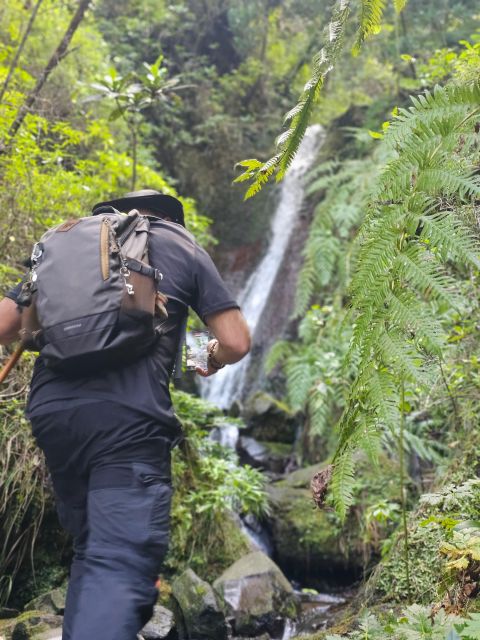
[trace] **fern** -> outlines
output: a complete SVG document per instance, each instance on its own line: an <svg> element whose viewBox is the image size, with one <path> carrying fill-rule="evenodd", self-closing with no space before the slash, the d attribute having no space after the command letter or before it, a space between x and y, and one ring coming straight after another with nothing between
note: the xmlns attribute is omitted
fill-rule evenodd
<svg viewBox="0 0 480 640"><path fill-rule="evenodd" d="M379 32L385 8L385 0L365 0L362 2L360 22L357 32L356 40L352 51L354 55L358 55L361 49L363 43L369 36Z"/></svg>
<svg viewBox="0 0 480 640"><path fill-rule="evenodd" d="M341 289L346 287L349 274L349 243L363 217L365 201L368 191L369 178L376 170L378 159L375 155L373 158L346 161L341 166L336 161L320 165L310 176L311 182L307 188L309 194L314 195L325 190L323 199L316 208L309 235L303 251L304 261L298 280L294 313L294 317L299 317L304 314L316 292L334 284Z"/></svg>
<svg viewBox="0 0 480 640"><path fill-rule="evenodd" d="M480 87L479 83L465 87L453 86L439 88L412 99L412 106L399 112L387 129L382 145L396 154L387 163L369 198L365 219L354 246L356 263L350 288L351 300L350 322L354 324L351 345L346 358L346 366L358 368L339 427L340 438L334 458L335 464L332 485L334 500L340 513L344 514L351 498L350 476L347 472L355 446L371 448L371 432L376 429L387 445L398 429L399 389L406 385L426 388L431 382L431 372L447 350L447 337L442 327L440 311L454 308L461 310L464 303L460 292L458 276L466 269L479 267L479 247L477 239L461 215L465 204L472 203L479 195L480 183L475 162L479 136L475 129L475 116L480 112ZM406 429L404 446L417 447L426 456L433 456L432 451L422 445L421 440ZM451 268L456 264L460 268L455 275Z"/></svg>
<svg viewBox="0 0 480 640"><path fill-rule="evenodd" d="M354 447L347 445L341 452L335 462L335 472L332 478L332 492L335 508L341 518L344 519L349 508L353 502L353 488L355 473L355 466L353 457L354 451Z"/></svg>
<svg viewBox="0 0 480 640"><path fill-rule="evenodd" d="M281 363L290 354L292 349L290 343L286 341L277 341L270 350L266 358L265 363L265 369L267 374L271 372L277 364Z"/></svg>
<svg viewBox="0 0 480 640"><path fill-rule="evenodd" d="M331 392L331 388L323 382L318 382L311 391L308 398L307 409L310 420L310 426L309 433L313 436L319 436L324 435L328 426L334 400Z"/></svg>

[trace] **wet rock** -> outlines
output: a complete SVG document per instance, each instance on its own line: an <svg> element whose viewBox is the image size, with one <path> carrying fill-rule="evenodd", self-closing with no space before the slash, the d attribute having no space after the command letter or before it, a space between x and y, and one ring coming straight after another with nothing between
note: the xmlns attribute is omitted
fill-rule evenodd
<svg viewBox="0 0 480 640"><path fill-rule="evenodd" d="M172 594L179 606L183 618L178 621L180 626L186 637L192 640L228 640L228 627L223 613L221 600L208 583L200 579L192 570L188 569L173 582L172 589Z"/></svg>
<svg viewBox="0 0 480 640"><path fill-rule="evenodd" d="M239 454L239 459L242 464L249 464L250 466L268 471L274 474L282 474L290 460L291 454L291 445L283 443L273 442L262 442L248 436L241 436L238 441L237 450Z"/></svg>
<svg viewBox="0 0 480 640"><path fill-rule="evenodd" d="M175 625L174 615L172 611L160 605L155 605L154 612L152 617L145 627L141 630L140 635L144 640L164 640L173 638L173 632Z"/></svg>
<svg viewBox="0 0 480 640"><path fill-rule="evenodd" d="M15 621L15 625L12 632L11 640L32 640L42 636L47 637L52 634L54 629L61 628L63 620L61 616L53 614L44 613L39 611L26 611L19 616Z"/></svg>
<svg viewBox="0 0 480 640"><path fill-rule="evenodd" d="M66 587L62 587L45 593L30 601L25 607L25 611L38 610L59 615L63 615L65 609L66 591Z"/></svg>
<svg viewBox="0 0 480 640"><path fill-rule="evenodd" d="M226 604L228 614L231 618L235 634L248 636L268 632L275 636L280 635L285 624L285 618L295 618L298 611L297 601L292 587L276 564L260 550L242 557L230 567L215 581L214 586L217 592L221 594Z"/></svg>
<svg viewBox="0 0 480 640"><path fill-rule="evenodd" d="M238 449L240 461L243 464L248 464L256 468L260 468L265 469L268 461L268 452L266 448L258 442L255 438L246 436L239 437L238 445Z"/></svg>
<svg viewBox="0 0 480 640"><path fill-rule="evenodd" d="M244 415L247 422L247 430L249 435L261 441L273 442L294 443L296 434L297 422L296 417L289 411L288 407L268 394L262 392L258 392L251 397L247 402L245 409Z"/></svg>

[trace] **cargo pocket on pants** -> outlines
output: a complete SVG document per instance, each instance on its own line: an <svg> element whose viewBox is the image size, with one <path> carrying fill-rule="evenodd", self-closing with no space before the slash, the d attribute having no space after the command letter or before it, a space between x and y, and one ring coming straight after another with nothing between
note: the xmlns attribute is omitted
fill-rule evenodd
<svg viewBox="0 0 480 640"><path fill-rule="evenodd" d="M157 553L161 554L162 558L166 555L168 549L170 526L170 514L172 495L173 491L170 477L161 472L150 465L142 463L136 463L133 466L138 479L150 495L152 500L148 521L149 541L149 546L155 549Z"/></svg>

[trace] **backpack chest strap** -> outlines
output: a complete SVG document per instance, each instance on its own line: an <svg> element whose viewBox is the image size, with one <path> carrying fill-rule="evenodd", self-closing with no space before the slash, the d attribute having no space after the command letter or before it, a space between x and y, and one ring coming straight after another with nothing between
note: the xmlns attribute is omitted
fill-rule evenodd
<svg viewBox="0 0 480 640"><path fill-rule="evenodd" d="M135 259L126 257L124 261L124 265L130 270L152 278L158 283L163 279L163 274L157 269L145 263Z"/></svg>

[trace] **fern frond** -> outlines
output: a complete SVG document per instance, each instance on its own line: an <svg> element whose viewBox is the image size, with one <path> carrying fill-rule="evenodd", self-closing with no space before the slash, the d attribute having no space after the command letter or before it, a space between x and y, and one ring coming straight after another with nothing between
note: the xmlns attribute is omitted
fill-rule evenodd
<svg viewBox="0 0 480 640"><path fill-rule="evenodd" d="M414 454L424 461L439 464L445 456L446 452L445 449L438 441L432 440L428 433L426 438L414 432L412 424L407 421L403 432L403 447L406 454L409 455ZM400 430L399 423L392 425L391 430L385 431L382 435L382 439L385 449L393 455L398 453Z"/></svg>
<svg viewBox="0 0 480 640"><path fill-rule="evenodd" d="M285 340L280 340L274 343L266 357L264 367L267 374L271 373L271 372L275 366L285 360L292 352L292 344Z"/></svg>
<svg viewBox="0 0 480 640"><path fill-rule="evenodd" d="M385 0L361 0L361 14L355 43L351 52L357 56L364 41L371 35L379 32L385 7Z"/></svg>
<svg viewBox="0 0 480 640"><path fill-rule="evenodd" d="M422 226L420 237L428 242L429 246L435 249L442 254L445 260L456 260L465 264L480 268L480 263L478 242L473 238L470 230L466 228L462 221L455 217L452 211L440 211L429 215L421 216L419 220Z"/></svg>
<svg viewBox="0 0 480 640"><path fill-rule="evenodd" d="M280 154L277 154L264 163L261 168L256 171L252 177L254 181L245 194L244 199L246 200L256 195L267 182L272 174L274 173L280 158Z"/></svg>
<svg viewBox="0 0 480 640"><path fill-rule="evenodd" d="M313 70L311 78L306 84L298 103L285 115L285 123L289 127L278 139L278 152L261 168L252 176L253 182L245 195L245 200L256 194L274 173L277 172L276 180L281 180L293 160L307 128L314 105L324 84L325 78L333 68L343 47L345 28L350 11L348 0L337 0L327 31L327 43L313 59Z"/></svg>
<svg viewBox="0 0 480 640"><path fill-rule="evenodd" d="M298 278L297 280L295 296L294 308L292 316L294 318L302 317L308 308L315 289L316 279L315 258L309 253L307 253Z"/></svg>
<svg viewBox="0 0 480 640"><path fill-rule="evenodd" d="M398 394L397 390L398 384L390 372L385 368L379 369L371 363L368 369L368 377L365 377L365 385L368 397L380 421L385 425L391 427L398 423L399 417L398 398Z"/></svg>
<svg viewBox="0 0 480 640"><path fill-rule="evenodd" d="M378 466L378 461L381 448L381 432L377 424L373 421L369 422L365 419L361 424L358 430L358 439L356 443L357 447L363 449L372 465L376 467Z"/></svg>
<svg viewBox="0 0 480 640"><path fill-rule="evenodd" d="M312 373L311 367L305 359L297 356L294 356L287 361L286 369L287 379L287 392L289 403L293 410L302 410L305 406L314 377Z"/></svg>
<svg viewBox="0 0 480 640"><path fill-rule="evenodd" d="M454 308L458 308L460 304L456 289L456 281L440 269L436 261L433 256L417 245L410 245L404 252L396 257L396 268L399 275L408 281L409 285L416 290L427 300L441 300L447 303L447 305Z"/></svg>
<svg viewBox="0 0 480 640"><path fill-rule="evenodd" d="M332 496L336 510L342 520L345 519L347 511L353 503L353 490L355 474L355 466L353 456L353 449L347 445L342 451L335 461L331 483Z"/></svg>
<svg viewBox="0 0 480 640"><path fill-rule="evenodd" d="M427 90L424 94L411 98L412 106L407 109L401 108L385 133L384 140L386 144L394 146L406 144L412 136L418 135L422 136L429 131L445 136L447 132L455 130L459 133L474 129L473 117L480 112L480 82L462 85L452 84L444 87L436 86L432 92Z"/></svg>
<svg viewBox="0 0 480 640"><path fill-rule="evenodd" d="M425 317L423 306L419 302L417 296L408 290L396 292L388 292L385 298L385 307L384 317L386 322L395 324L400 328L411 338L413 337L418 345L427 352L434 354L440 358L445 340L441 338L441 331L440 322L430 316Z"/></svg>
<svg viewBox="0 0 480 640"><path fill-rule="evenodd" d="M416 185L417 189L433 195L437 195L450 196L456 194L462 199L475 196L480 196L480 177L470 174L470 172L454 172L451 167L443 169L436 167L432 167L424 170L419 173Z"/></svg>
<svg viewBox="0 0 480 640"><path fill-rule="evenodd" d="M320 436L324 434L328 426L329 419L331 415L331 397L327 384L320 382L314 386L309 395L307 407L310 420L310 427L309 431L311 435L315 435Z"/></svg>
<svg viewBox="0 0 480 640"><path fill-rule="evenodd" d="M419 384L422 376L421 368L423 363L419 355L411 343L407 342L396 332L389 333L386 329L380 333L375 348L378 359L388 368L391 368L399 378L411 381Z"/></svg>

